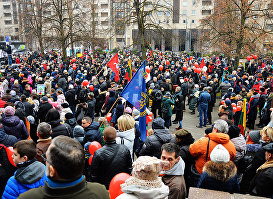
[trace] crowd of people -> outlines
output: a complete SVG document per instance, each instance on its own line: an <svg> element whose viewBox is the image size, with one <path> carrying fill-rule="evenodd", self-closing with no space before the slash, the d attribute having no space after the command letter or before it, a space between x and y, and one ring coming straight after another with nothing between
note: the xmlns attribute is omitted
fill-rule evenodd
<svg viewBox="0 0 273 199"><path fill-rule="evenodd" d="M115 73L106 65L112 55L108 53L100 54L84 52L80 57L73 57L63 60L60 54L53 51L42 55L37 52L14 56L14 64L1 66L0 89L1 126L0 131L0 193L3 199L18 198L108 198L111 181L118 173L125 173L132 175L121 186L123 194L119 195L118 199L127 198L182 199L188 196L190 187L194 187L235 193L250 194L258 196L273 197L273 192L270 186L273 181L273 92L272 65L270 61L260 58L250 60L235 69L234 63L223 56L200 57L196 55L191 56L187 54L176 55L159 51L147 52L146 73L146 99L147 114L151 119L147 125L146 140L141 139L140 122L139 124L140 111L127 101L118 96L141 64L141 59L129 51L119 51L118 71L118 81ZM195 140L191 132L183 127L183 115L188 108L191 115L199 115L199 124L191 124L203 130L202 138ZM212 111L219 113L216 119L212 117ZM91 149L95 142L99 147L95 151ZM170 127L177 124L176 128Z"/></svg>

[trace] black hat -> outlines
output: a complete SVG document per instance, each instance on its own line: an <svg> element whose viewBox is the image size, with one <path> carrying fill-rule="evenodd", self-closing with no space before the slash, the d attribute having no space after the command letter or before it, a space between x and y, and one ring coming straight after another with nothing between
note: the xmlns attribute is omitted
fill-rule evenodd
<svg viewBox="0 0 273 199"><path fill-rule="evenodd" d="M64 108L68 108L69 106L69 104L67 103L63 103L60 105Z"/></svg>
<svg viewBox="0 0 273 199"><path fill-rule="evenodd" d="M263 147L264 150L270 152L268 153L273 153L273 143L270 143L264 146Z"/></svg>
<svg viewBox="0 0 273 199"><path fill-rule="evenodd" d="M66 113L65 116L66 119L72 119L73 118L73 114L69 112L70 113Z"/></svg>

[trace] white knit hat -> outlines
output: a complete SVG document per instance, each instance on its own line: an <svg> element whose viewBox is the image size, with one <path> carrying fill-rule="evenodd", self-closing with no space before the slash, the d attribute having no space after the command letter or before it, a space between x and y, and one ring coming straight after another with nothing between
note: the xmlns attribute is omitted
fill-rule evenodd
<svg viewBox="0 0 273 199"><path fill-rule="evenodd" d="M212 150L212 151L210 155L210 159L212 162L219 163L226 163L230 161L230 155L228 151L223 145L219 144Z"/></svg>

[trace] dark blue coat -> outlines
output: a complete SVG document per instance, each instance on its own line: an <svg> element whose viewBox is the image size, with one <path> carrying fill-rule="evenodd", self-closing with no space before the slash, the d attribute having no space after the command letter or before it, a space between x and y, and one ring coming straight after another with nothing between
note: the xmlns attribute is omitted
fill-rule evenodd
<svg viewBox="0 0 273 199"><path fill-rule="evenodd" d="M6 134L3 128L0 128L0 144L4 144L6 147L13 146L18 140L15 136Z"/></svg>
<svg viewBox="0 0 273 199"><path fill-rule="evenodd" d="M208 104L211 100L211 98L210 94L206 91L205 91L203 92L202 92L199 98L199 105L202 106L208 106Z"/></svg>
<svg viewBox="0 0 273 199"><path fill-rule="evenodd" d="M3 128L6 133L10 135L14 135L17 139L21 140L26 139L29 137L29 134L25 125L23 121L18 118L20 117L14 116L6 116L2 121Z"/></svg>
<svg viewBox="0 0 273 199"><path fill-rule="evenodd" d="M101 144L103 143L103 141L100 129L99 128L100 124L94 121L85 129L84 142L84 143L88 142L97 141Z"/></svg>

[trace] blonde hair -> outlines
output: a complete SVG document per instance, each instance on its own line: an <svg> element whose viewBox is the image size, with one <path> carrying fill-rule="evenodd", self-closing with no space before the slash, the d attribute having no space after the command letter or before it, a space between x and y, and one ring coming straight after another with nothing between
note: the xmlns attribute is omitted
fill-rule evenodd
<svg viewBox="0 0 273 199"><path fill-rule="evenodd" d="M261 137L263 133L269 137L271 142L272 140L273 142L273 127L265 126L267 127L264 127L260 132Z"/></svg>
<svg viewBox="0 0 273 199"><path fill-rule="evenodd" d="M133 117L127 114L123 115L118 118L118 126L119 130L124 131L126 131L130 129L134 128L135 124L135 121Z"/></svg>
<svg viewBox="0 0 273 199"><path fill-rule="evenodd" d="M16 78L14 81L14 84L18 84L18 80Z"/></svg>

